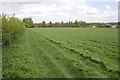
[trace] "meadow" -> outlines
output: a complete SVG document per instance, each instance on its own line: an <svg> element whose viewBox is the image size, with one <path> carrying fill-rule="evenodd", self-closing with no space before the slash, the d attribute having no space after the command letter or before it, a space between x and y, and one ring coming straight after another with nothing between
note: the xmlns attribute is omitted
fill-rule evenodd
<svg viewBox="0 0 120 80"><path fill-rule="evenodd" d="M17 38L14 41L11 46L11 48L8 46L3 46L2 61L3 78L118 78L118 72L119 74L118 65L118 45L119 47L118 40L118 29L108 28L28 28Z"/></svg>

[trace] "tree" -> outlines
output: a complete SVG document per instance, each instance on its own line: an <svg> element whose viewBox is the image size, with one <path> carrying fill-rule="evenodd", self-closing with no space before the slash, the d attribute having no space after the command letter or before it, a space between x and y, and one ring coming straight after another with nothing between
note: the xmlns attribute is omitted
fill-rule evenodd
<svg viewBox="0 0 120 80"><path fill-rule="evenodd" d="M13 16L14 17L7 17L7 15L6 14L3 14L0 16L0 20L2 20L2 44L7 44L8 42L11 47L11 41L14 37L15 38L21 34L25 29L24 23L20 20L17 18Z"/></svg>
<svg viewBox="0 0 120 80"><path fill-rule="evenodd" d="M76 19L74 23L76 26L78 23L78 21Z"/></svg>
<svg viewBox="0 0 120 80"><path fill-rule="evenodd" d="M24 22L26 27L29 28L33 28L33 22L32 18L24 18L23 21Z"/></svg>
<svg viewBox="0 0 120 80"><path fill-rule="evenodd" d="M74 23L76 28L77 26L78 28L78 21L76 19Z"/></svg>
<svg viewBox="0 0 120 80"><path fill-rule="evenodd" d="M51 21L48 23L48 27L53 27L53 23Z"/></svg>
<svg viewBox="0 0 120 80"><path fill-rule="evenodd" d="M43 26L41 27L47 27L47 25L45 21L43 21L41 25Z"/></svg>

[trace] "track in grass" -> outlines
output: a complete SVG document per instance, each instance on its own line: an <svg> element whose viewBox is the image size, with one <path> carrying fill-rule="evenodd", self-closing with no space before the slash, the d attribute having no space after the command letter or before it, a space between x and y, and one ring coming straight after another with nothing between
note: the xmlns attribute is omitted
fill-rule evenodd
<svg viewBox="0 0 120 80"><path fill-rule="evenodd" d="M28 29L17 39L16 39L11 48L7 47L8 46L3 47L3 77L8 78L59 78L117 78L119 73L118 68L118 42L118 38L117 29L97 28L38 28L34 29Z"/></svg>

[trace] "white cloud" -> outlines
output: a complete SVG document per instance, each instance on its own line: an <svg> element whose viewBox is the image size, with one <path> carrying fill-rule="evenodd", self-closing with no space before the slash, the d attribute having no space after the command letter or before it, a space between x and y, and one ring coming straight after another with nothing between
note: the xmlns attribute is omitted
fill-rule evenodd
<svg viewBox="0 0 120 80"><path fill-rule="evenodd" d="M0 13L1 13L5 12L3 13L11 14L16 13L16 17L22 18L27 17L31 17L36 22L40 22L44 20L48 22L51 21L55 22L56 21L69 21L69 20L73 21L77 19L77 20L92 21L103 21L108 19L107 17L111 18L111 20L116 19L117 16L116 15L117 11L116 13L114 9L113 11L112 9L109 5L105 5L106 9L102 10L104 11L102 12L96 7L95 7L88 5L89 3L84 0L68 0L70 1L66 0L61 0L61 2L54 2L54 0L51 1L53 2L39 2L41 3L31 2L15 3L6 3L0 4L1 5L3 6L1 7L0 8ZM44 0L46 1L48 0Z"/></svg>
<svg viewBox="0 0 120 80"><path fill-rule="evenodd" d="M0 2L63 2L63 0L0 0ZM88 2L118 2L120 0L85 0ZM74 0L72 1L76 1L78 0ZM68 1L69 3L69 0Z"/></svg>
<svg viewBox="0 0 120 80"><path fill-rule="evenodd" d="M110 9L112 8L108 5L105 5L106 9Z"/></svg>

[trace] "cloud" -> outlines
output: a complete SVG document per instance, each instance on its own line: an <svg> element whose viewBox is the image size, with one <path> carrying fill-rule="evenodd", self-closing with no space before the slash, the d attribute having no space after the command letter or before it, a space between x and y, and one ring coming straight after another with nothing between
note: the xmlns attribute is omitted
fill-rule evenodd
<svg viewBox="0 0 120 80"><path fill-rule="evenodd" d="M77 20L92 21L100 21L104 22L104 20L108 21L112 20L115 21L117 16L116 15L117 11L113 10L111 6L110 8L110 5L105 5L105 8L101 8L103 9L102 11L97 8L97 6L91 6L90 7L89 2L88 2L84 0L74 0L76 1L71 0L67 1L69 0L60 0L60 2L58 2L54 0L50 1L46 0L44 0L48 2L18 2L20 3L16 2L12 3L13 2L5 3L7 2L1 3L0 2L0 6L3 6L1 7L0 8L0 13L6 13L12 15L14 13L16 13L16 17L22 18L21 19L25 17L29 17L33 18L34 22L42 22L44 20L48 22L51 21L55 22L58 21L75 21L77 18ZM95 2L91 3L94 4L94 3Z"/></svg>
<svg viewBox="0 0 120 80"><path fill-rule="evenodd" d="M0 0L0 2L63 2L63 0ZM120 0L85 0L88 2L118 2ZM78 0L74 0L72 1L76 1ZM82 0L80 0L80 1L81 1Z"/></svg>
<svg viewBox="0 0 120 80"><path fill-rule="evenodd" d="M108 5L105 5L106 9L110 9L112 8Z"/></svg>

